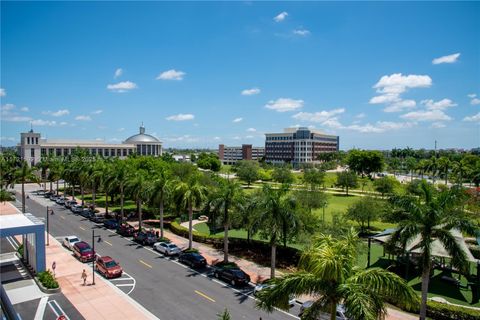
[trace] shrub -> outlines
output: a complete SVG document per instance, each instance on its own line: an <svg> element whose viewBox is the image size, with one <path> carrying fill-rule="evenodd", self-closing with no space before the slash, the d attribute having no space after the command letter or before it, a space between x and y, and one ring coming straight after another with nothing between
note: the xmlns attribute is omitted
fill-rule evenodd
<svg viewBox="0 0 480 320"><path fill-rule="evenodd" d="M191 248L193 249L187 249L182 252L184 253L199 253L199 250L195 248Z"/></svg>
<svg viewBox="0 0 480 320"><path fill-rule="evenodd" d="M171 240L165 237L159 237L158 240L158 242L165 242L170 243L171 241Z"/></svg>
<svg viewBox="0 0 480 320"><path fill-rule="evenodd" d="M432 301L428 301L427 306L427 316L435 320L472 320L480 318L480 311L463 307L441 303Z"/></svg>
<svg viewBox="0 0 480 320"><path fill-rule="evenodd" d="M38 274L38 278L39 280L45 288L50 289L55 289L59 287L59 285L55 278L50 270L48 270Z"/></svg>

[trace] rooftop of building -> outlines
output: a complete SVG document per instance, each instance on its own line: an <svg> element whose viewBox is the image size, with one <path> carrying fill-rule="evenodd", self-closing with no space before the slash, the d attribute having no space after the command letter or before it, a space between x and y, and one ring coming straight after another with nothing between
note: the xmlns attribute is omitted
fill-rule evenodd
<svg viewBox="0 0 480 320"><path fill-rule="evenodd" d="M130 143L134 144L145 143L152 143L157 144L161 143L161 141L155 137L151 135L145 133L145 128L142 123L139 129L139 133L135 135L133 135L125 140L124 143Z"/></svg>

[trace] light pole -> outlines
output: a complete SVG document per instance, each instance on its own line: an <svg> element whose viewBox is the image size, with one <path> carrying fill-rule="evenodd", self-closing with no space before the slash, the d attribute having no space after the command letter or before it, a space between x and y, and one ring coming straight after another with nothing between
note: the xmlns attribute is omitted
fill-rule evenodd
<svg viewBox="0 0 480 320"><path fill-rule="evenodd" d="M92 270L92 285L95 285L95 261L96 257L95 248L95 238L96 238L100 239L98 240L100 243L101 239L101 235L95 235L95 229L92 229L92 247L93 253Z"/></svg>
<svg viewBox="0 0 480 320"><path fill-rule="evenodd" d="M45 245L49 246L49 213L53 212L53 209L52 209L47 206L46 216L46 220L47 236L47 244Z"/></svg>

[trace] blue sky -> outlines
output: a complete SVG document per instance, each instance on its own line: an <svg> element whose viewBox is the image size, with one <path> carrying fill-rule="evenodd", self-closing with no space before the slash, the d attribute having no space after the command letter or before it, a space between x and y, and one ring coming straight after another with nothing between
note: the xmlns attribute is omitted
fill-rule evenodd
<svg viewBox="0 0 480 320"><path fill-rule="evenodd" d="M480 3L476 2L354 2L81 2L9 2L1 1L1 144L5 146L17 144L20 132L33 128L47 138L102 139L108 142L120 142L136 132L142 120L147 130L161 139L166 147L215 147L220 143L235 145L246 143L264 145L264 132L281 132L285 127L306 126L340 136L341 148L391 149L395 147L432 148L436 139L440 148L471 148L480 146Z"/></svg>

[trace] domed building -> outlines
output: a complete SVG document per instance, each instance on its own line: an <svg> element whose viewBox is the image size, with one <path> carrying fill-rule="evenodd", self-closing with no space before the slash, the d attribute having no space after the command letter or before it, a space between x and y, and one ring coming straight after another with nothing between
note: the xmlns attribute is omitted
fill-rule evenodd
<svg viewBox="0 0 480 320"><path fill-rule="evenodd" d="M69 155L77 149L82 149L94 156L124 158L130 155L135 154L146 156L162 156L162 142L154 136L145 133L145 128L142 123L139 129L139 133L132 136L121 143L106 143L102 141L96 141L56 139L51 139L41 138L41 134L31 129L29 132L21 133L20 142L17 146L20 157L28 162L32 166L39 162L41 158L49 156L64 157Z"/></svg>
<svg viewBox="0 0 480 320"><path fill-rule="evenodd" d="M151 135L145 133L145 128L142 123L139 129L139 133L132 136L125 140L122 144L133 144L136 148L136 154L141 155L162 156L162 142L155 137Z"/></svg>

